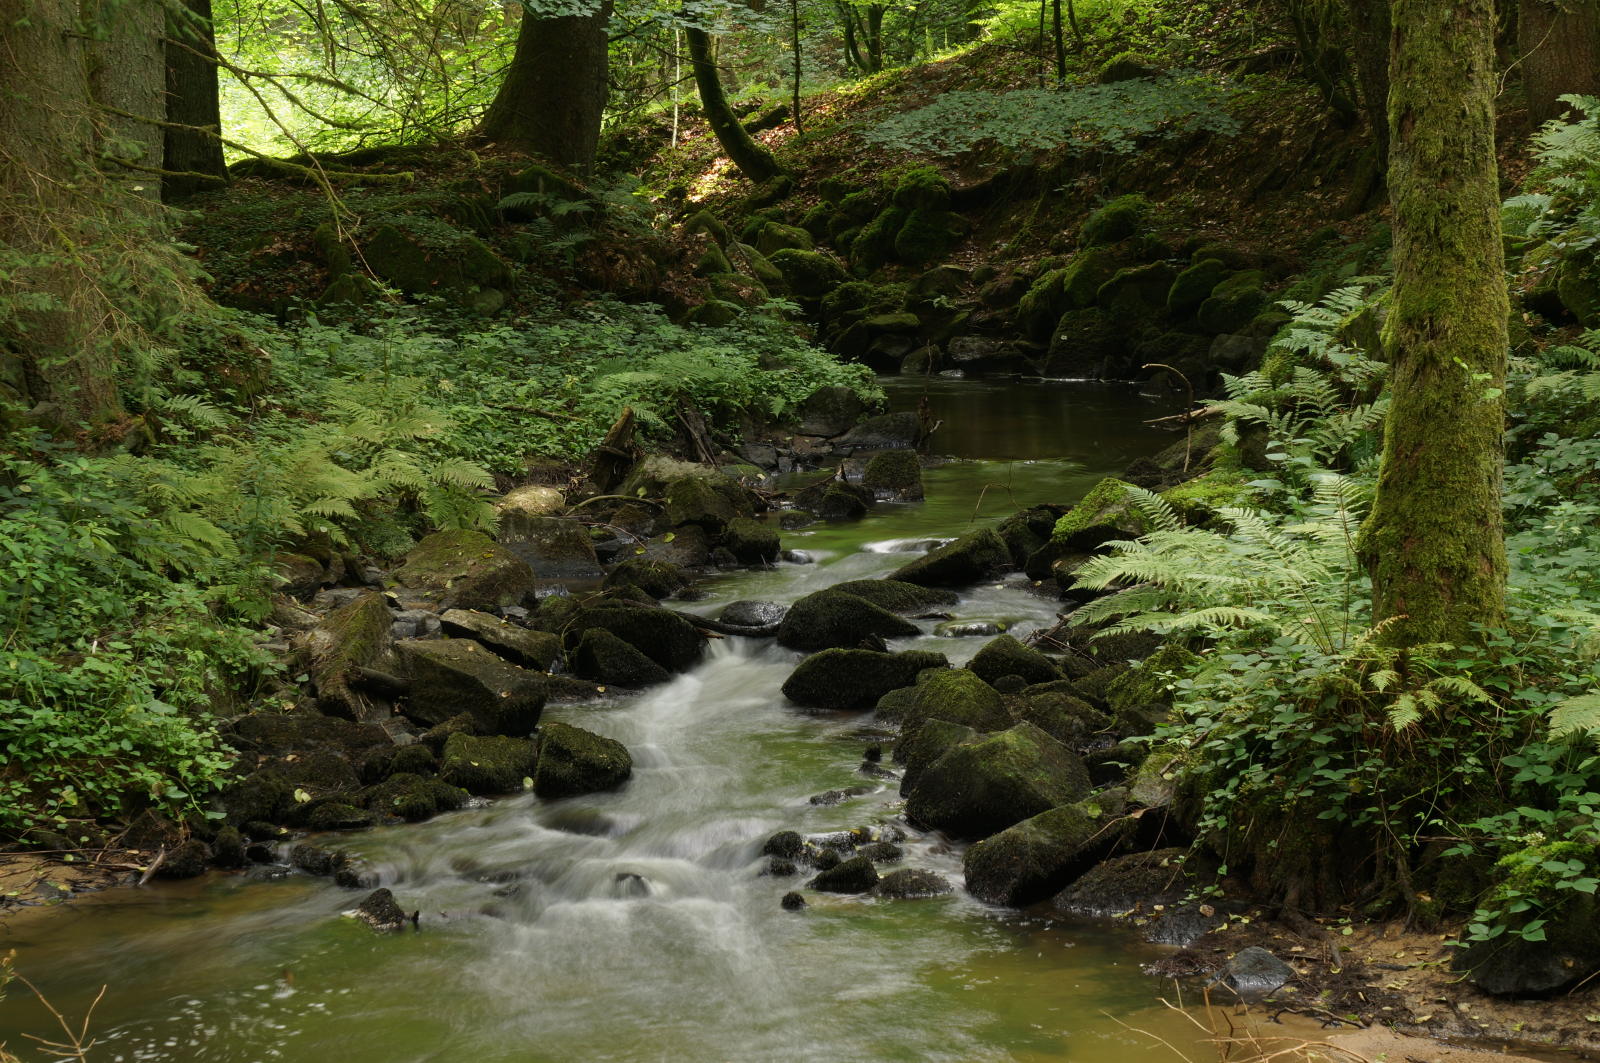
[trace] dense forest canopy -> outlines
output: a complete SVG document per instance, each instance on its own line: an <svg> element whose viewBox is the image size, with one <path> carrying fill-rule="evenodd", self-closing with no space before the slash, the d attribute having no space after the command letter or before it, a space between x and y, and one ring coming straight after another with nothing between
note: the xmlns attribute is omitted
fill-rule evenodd
<svg viewBox="0 0 1600 1063"><path fill-rule="evenodd" d="M1340 910L1451 928L1479 985L1548 993L1600 969L1593 901L1600 878L1600 614L1600 446L1600 0L526 0L122 0L0 0L0 742L0 835L33 849L88 850L138 820L161 847L223 862L269 831L355 828L457 807L471 793L578 786L572 765L438 778L457 714L424 710L439 610L477 612L528 637L509 648L457 616L451 642L476 638L545 683L649 686L697 662L705 633L785 638L777 622L700 627L659 605L698 572L774 563L783 513L856 520L876 501L921 498L918 464L882 455L938 446L929 408L885 412L877 375L1102 379L1174 398L1181 444L1078 497L1030 508L895 571L899 583L958 588L1018 571L1064 615L992 674L957 668L978 698L914 707L927 659L886 649L931 610L843 596L867 617L782 643L803 652L873 654L868 703L784 687L791 701L829 710L900 707L909 819L970 842L969 889L1018 905L1045 894L976 886L1014 822L952 813L909 781L990 743L1048 740L1071 771L1172 823L1153 836L1120 826L1116 845L1182 843L1291 919ZM292 715L438 740L419 774L342 755L336 783L291 770L255 720ZM534 593L555 555L594 579L581 608ZM466 738L531 743L532 717L478 712ZM1005 707L1025 691L1071 698L1071 722ZM570 735L518 757L625 757ZM488 570L516 592L457 602ZM632 610L671 630L643 637L613 615Z"/></svg>

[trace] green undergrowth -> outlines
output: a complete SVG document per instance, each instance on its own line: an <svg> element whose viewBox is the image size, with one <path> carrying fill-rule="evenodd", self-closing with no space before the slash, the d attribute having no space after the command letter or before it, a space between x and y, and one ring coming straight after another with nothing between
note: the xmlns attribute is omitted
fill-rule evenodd
<svg viewBox="0 0 1600 1063"><path fill-rule="evenodd" d="M1374 914L1403 911L1427 923L1473 914L1463 939L1474 942L1509 935L1543 941L1575 894L1594 894L1600 873L1600 763L1592 739L1600 729L1600 610L1600 444L1592 437L1600 402L1600 333L1513 357L1508 391L1512 427L1504 487L1511 575L1509 623L1468 646L1382 647L1371 617L1370 585L1357 553L1358 534L1371 499L1386 403L1384 362L1362 346L1368 315L1381 314L1385 285L1368 280L1332 293L1316 305L1288 304L1295 317L1275 338L1262 371L1228 379L1223 445L1209 480L1244 495L1197 525L1167 499L1129 487L1124 494L1150 533L1121 543L1078 571L1079 587L1107 593L1074 614L1080 622L1155 632L1203 651L1190 665L1157 677L1173 693L1173 713L1151 741L1181 752L1176 773L1195 835L1231 869L1306 906L1356 903ZM1263 462L1254 471L1238 463L1252 449Z"/></svg>
<svg viewBox="0 0 1600 1063"><path fill-rule="evenodd" d="M877 399L871 376L808 345L778 319L752 311L720 329L674 325L653 308L596 302L546 320L484 326L429 320L414 308L394 308L363 329L308 320L295 328L224 310L200 322L152 370L123 381L130 419L120 427L122 447L86 453L30 425L24 410L0 411L11 428L0 442L0 731L0 836L57 846L104 840L96 824L151 808L179 818L200 815L231 757L215 736L218 719L273 694L276 662L258 645L278 582L272 564L280 552L393 558L434 527L492 529L494 473L515 477L534 461L576 462L594 448L625 406L633 409L646 446L669 445L682 401L701 411L719 435L778 419L819 386L844 384Z"/></svg>

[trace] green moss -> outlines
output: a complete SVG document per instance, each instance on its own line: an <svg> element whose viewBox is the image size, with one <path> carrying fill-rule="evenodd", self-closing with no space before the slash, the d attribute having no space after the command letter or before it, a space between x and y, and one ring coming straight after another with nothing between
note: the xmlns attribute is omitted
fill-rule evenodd
<svg viewBox="0 0 1600 1063"><path fill-rule="evenodd" d="M744 310L739 305L720 299L708 299L691 309L685 318L686 323L715 327L725 326L736 322Z"/></svg>
<svg viewBox="0 0 1600 1063"><path fill-rule="evenodd" d="M780 250L770 256L771 264L779 270L792 293L801 299L818 300L847 279L846 270L833 258L820 252L789 248Z"/></svg>
<svg viewBox="0 0 1600 1063"><path fill-rule="evenodd" d="M805 229L769 221L761 230L754 243L758 251L767 255L779 250L787 249L812 250L814 246L812 238Z"/></svg>
<svg viewBox="0 0 1600 1063"><path fill-rule="evenodd" d="M1170 287L1167 298L1167 312L1176 318L1186 317L1195 311L1210 296L1213 289L1226 278L1229 269L1221 260L1213 258L1199 261L1179 274Z"/></svg>
<svg viewBox="0 0 1600 1063"><path fill-rule="evenodd" d="M1253 270L1238 273L1219 283L1197 311L1196 320L1202 329L1213 334L1235 333L1246 326L1266 305L1267 300L1263 287L1265 277L1262 272Z"/></svg>
<svg viewBox="0 0 1600 1063"><path fill-rule="evenodd" d="M849 581L835 585L832 589L861 597L885 609L904 615L913 615L956 604L960 597L951 591L887 579Z"/></svg>
<svg viewBox="0 0 1600 1063"><path fill-rule="evenodd" d="M917 209L909 214L894 239L894 253L899 262L912 266L922 266L943 258L956 243L957 216L947 211L928 209Z"/></svg>
<svg viewBox="0 0 1600 1063"><path fill-rule="evenodd" d="M911 213L903 208L891 206L883 211L859 232L850 245L850 258L854 268L869 274L894 258L896 239Z"/></svg>
<svg viewBox="0 0 1600 1063"><path fill-rule="evenodd" d="M927 720L940 720L985 732L1005 729L1012 723L1004 709L1002 697L975 672L967 669L949 669L937 672L913 687L913 696L899 708L903 742L907 741Z"/></svg>
<svg viewBox="0 0 1600 1063"><path fill-rule="evenodd" d="M1160 262L1119 269L1096 292L1096 305L1122 321L1142 323L1162 313L1165 308L1168 294L1175 280L1175 274L1172 267Z"/></svg>
<svg viewBox="0 0 1600 1063"><path fill-rule="evenodd" d="M831 176L824 179L819 186L819 193L823 203L836 206L843 202L847 197L859 191L859 185L850 179L842 176Z"/></svg>
<svg viewBox="0 0 1600 1063"><path fill-rule="evenodd" d="M906 815L916 825L945 831L960 839L981 839L1048 809L1082 799L1091 785L1083 763L1058 742L1033 725L1024 723L952 748L922 772L908 795Z"/></svg>
<svg viewBox="0 0 1600 1063"><path fill-rule="evenodd" d="M522 789L525 779L532 775L536 762L537 751L533 742L527 739L507 737L478 737L456 732L446 740L441 758L440 778L446 783L478 795L507 793Z"/></svg>
<svg viewBox="0 0 1600 1063"><path fill-rule="evenodd" d="M808 652L835 647L846 648L860 646L869 637L894 638L913 636L921 633L915 624L865 599L834 587L804 596L796 601L786 614L776 635L780 645Z"/></svg>
<svg viewBox="0 0 1600 1063"><path fill-rule="evenodd" d="M705 277L721 274L727 274L735 272L734 268L728 256L720 245L713 242L703 251L697 260L695 268L695 273L700 276Z"/></svg>
<svg viewBox="0 0 1600 1063"><path fill-rule="evenodd" d="M1135 535L1144 533L1142 518L1126 518L1122 515L1129 507L1129 483L1115 478L1105 478L1098 483L1069 511L1056 522L1052 537L1055 541L1068 541L1092 528L1106 524L1108 520L1122 521L1132 519L1138 521L1137 530L1130 529Z"/></svg>
<svg viewBox="0 0 1600 1063"><path fill-rule="evenodd" d="M992 684L1002 677L1009 675L1020 676L1028 684L1049 682L1061 678L1059 671L1050 659L1038 651L1025 646L1009 634L1003 634L984 646L973 659L969 667L985 681Z"/></svg>
<svg viewBox="0 0 1600 1063"><path fill-rule="evenodd" d="M628 750L619 742L567 724L549 723L541 729L537 767L533 777L533 791L542 798L552 799L618 788L631 777L632 761Z"/></svg>
<svg viewBox="0 0 1600 1063"><path fill-rule="evenodd" d="M1182 677L1188 675L1199 662L1199 658L1176 641L1164 645L1139 665L1117 676L1106 686L1106 700L1119 730L1128 735L1149 733L1155 722L1164 717L1172 699L1171 685L1173 676Z"/></svg>
<svg viewBox="0 0 1600 1063"><path fill-rule="evenodd" d="M923 669L946 667L949 661L941 654L919 652L891 653L843 648L825 650L804 659L782 686L784 695L801 706L826 709L863 709L873 707L883 695L896 688L912 685Z"/></svg>
<svg viewBox="0 0 1600 1063"><path fill-rule="evenodd" d="M1152 206L1142 195L1133 194L1116 198L1097 209L1084 221L1081 231L1081 239L1084 246L1090 247L1114 244L1137 234L1143 229Z"/></svg>
<svg viewBox="0 0 1600 1063"><path fill-rule="evenodd" d="M1202 524L1216 517L1225 508L1239 506L1249 500L1249 491L1242 476L1234 471L1214 470L1162 492L1162 496L1189 524Z"/></svg>
<svg viewBox="0 0 1600 1063"><path fill-rule="evenodd" d="M862 486L877 493L893 494L903 497L914 491L920 497L922 480L920 460L913 450L891 450L879 453L870 460L863 472Z"/></svg>
<svg viewBox="0 0 1600 1063"><path fill-rule="evenodd" d="M1042 274L1029 288L1017 305L1016 320L1019 327L1028 338L1037 341L1048 339L1061 315L1068 308L1063 286L1069 274L1068 268L1058 268Z"/></svg>
<svg viewBox="0 0 1600 1063"><path fill-rule="evenodd" d="M948 181L937 171L928 167L921 167L905 172L897 182L892 195L892 201L895 206L911 211L945 212L950 207L950 187Z"/></svg>
<svg viewBox="0 0 1600 1063"><path fill-rule="evenodd" d="M1107 84L1154 76L1160 72L1160 67L1147 57L1133 50L1126 50L1105 61L1097 73L1096 80L1102 84Z"/></svg>
<svg viewBox="0 0 1600 1063"><path fill-rule="evenodd" d="M777 559L780 549L779 535L773 526L750 517L738 517L728 523L724 536L724 544L740 562L747 564L769 564Z"/></svg>
<svg viewBox="0 0 1600 1063"><path fill-rule="evenodd" d="M816 205L808 210L802 217L799 225L815 240L825 239L830 235L829 225L834 215L833 208L825 202Z"/></svg>
<svg viewBox="0 0 1600 1063"><path fill-rule="evenodd" d="M718 247L726 248L732 240L732 234L727 225L716 217L708 210L700 210L685 220L683 227L686 233L705 232Z"/></svg>
<svg viewBox="0 0 1600 1063"><path fill-rule="evenodd" d="M1556 291L1562 305L1586 328L1600 327L1600 283L1593 259L1584 254L1575 252L1564 258L1557 274Z"/></svg>

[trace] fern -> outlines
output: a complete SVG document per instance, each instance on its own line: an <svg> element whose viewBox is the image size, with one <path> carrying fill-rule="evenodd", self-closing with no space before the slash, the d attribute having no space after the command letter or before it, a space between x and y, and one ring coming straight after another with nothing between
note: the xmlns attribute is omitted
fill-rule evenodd
<svg viewBox="0 0 1600 1063"><path fill-rule="evenodd" d="M1557 738L1578 734L1593 734L1600 731L1600 691L1593 691L1588 693L1564 699L1555 705L1550 712L1549 724L1551 736Z"/></svg>

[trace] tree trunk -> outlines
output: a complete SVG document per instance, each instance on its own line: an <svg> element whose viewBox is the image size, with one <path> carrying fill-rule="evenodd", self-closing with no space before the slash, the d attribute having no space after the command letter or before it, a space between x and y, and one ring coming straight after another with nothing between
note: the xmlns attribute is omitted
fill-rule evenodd
<svg viewBox="0 0 1600 1063"><path fill-rule="evenodd" d="M867 9L865 23L868 65L872 73L882 72L884 55L882 27L886 9L882 4L870 4Z"/></svg>
<svg viewBox="0 0 1600 1063"><path fill-rule="evenodd" d="M593 12L553 18L539 18L524 10L513 59L503 82L478 131L489 142L542 157L583 176L593 167L608 90L608 27L613 0L596 0Z"/></svg>
<svg viewBox="0 0 1600 1063"><path fill-rule="evenodd" d="M801 37L801 26L799 0L790 0L792 64L793 83L792 88L792 114L797 133L803 132L803 121L801 101L802 60Z"/></svg>
<svg viewBox="0 0 1600 1063"><path fill-rule="evenodd" d="M1476 625L1497 626L1504 620L1506 568L1501 501L1508 300L1504 276L1494 132L1494 0L1394 0L1390 77L1390 187L1393 216L1395 279L1385 337L1391 363L1392 396L1376 498L1360 546L1372 577L1374 621L1387 624L1381 637L1390 645L1473 641Z"/></svg>
<svg viewBox="0 0 1600 1063"><path fill-rule="evenodd" d="M1568 109L1558 98L1565 94L1600 95L1600 0L1521 0L1518 16L1518 38L1522 61L1523 79L1530 117L1536 125L1559 117Z"/></svg>
<svg viewBox="0 0 1600 1063"><path fill-rule="evenodd" d="M166 118L170 124L165 130L165 167L169 172L163 180L162 200L172 203L199 191L215 188L227 182L227 174L220 134L220 116L217 67L207 57L216 55L210 0L186 0L186 9L168 16L168 40L166 46Z"/></svg>
<svg viewBox="0 0 1600 1063"><path fill-rule="evenodd" d="M160 199L164 158L164 130L159 123L165 119L165 13L162 5L154 0L103 0L91 17L90 93L102 112L95 122L100 137L97 149L101 156L122 163L109 169L108 175L124 183L128 189L153 202Z"/></svg>
<svg viewBox="0 0 1600 1063"><path fill-rule="evenodd" d="M1062 13L1062 0L1052 0L1052 23L1056 77L1058 87L1065 87L1067 73L1065 40Z"/></svg>
<svg viewBox="0 0 1600 1063"><path fill-rule="evenodd" d="M111 347L100 339L98 327L115 312L97 282L95 264L85 246L103 238L101 177L92 167L96 139L89 71L89 43L82 34L79 7L73 0L0 0L0 131L0 260L6 280L0 284L0 391L25 404L50 406L48 419L67 425L112 419L120 412Z"/></svg>
<svg viewBox="0 0 1600 1063"><path fill-rule="evenodd" d="M842 2L837 5L841 16L843 43L847 66L859 71L863 71L867 68L859 49L855 28L855 14L848 4Z"/></svg>
<svg viewBox="0 0 1600 1063"><path fill-rule="evenodd" d="M718 70L711 53L711 38L705 30L686 26L691 65L705 116L724 152L747 178L759 185L778 175L781 171L771 153L748 134L733 112L724 94Z"/></svg>
<svg viewBox="0 0 1600 1063"><path fill-rule="evenodd" d="M1386 163L1388 156L1388 142L1389 44L1391 35L1390 0L1349 0L1349 10L1352 32L1352 52L1362 111L1367 121L1381 169Z"/></svg>

